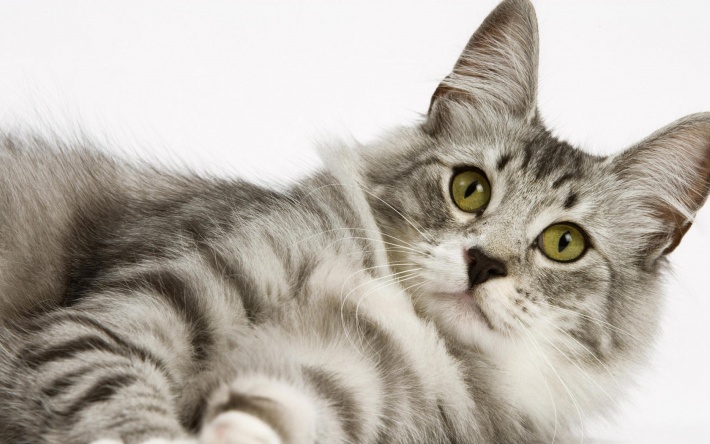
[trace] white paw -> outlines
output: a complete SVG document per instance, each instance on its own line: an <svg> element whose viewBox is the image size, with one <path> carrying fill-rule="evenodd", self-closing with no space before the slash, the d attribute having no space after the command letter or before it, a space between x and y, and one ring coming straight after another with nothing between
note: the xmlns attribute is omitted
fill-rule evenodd
<svg viewBox="0 0 710 444"><path fill-rule="evenodd" d="M271 427L263 421L252 415L237 411L229 411L219 415L203 428L199 442L202 444L282 444L281 439Z"/></svg>
<svg viewBox="0 0 710 444"><path fill-rule="evenodd" d="M156 438L152 438L142 443L143 444L196 444L199 442L194 439L174 439Z"/></svg>
<svg viewBox="0 0 710 444"><path fill-rule="evenodd" d="M198 442L193 439L178 439L174 440L172 439L156 438L152 438L142 443L143 444L197 444ZM113 439L98 439L90 444L124 444L122 441Z"/></svg>

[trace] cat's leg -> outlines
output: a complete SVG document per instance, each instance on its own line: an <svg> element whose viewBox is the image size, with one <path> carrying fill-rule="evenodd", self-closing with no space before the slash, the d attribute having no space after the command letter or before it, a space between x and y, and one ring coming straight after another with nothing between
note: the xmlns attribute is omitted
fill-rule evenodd
<svg viewBox="0 0 710 444"><path fill-rule="evenodd" d="M81 444L106 439L128 444L149 442L159 438L173 442L188 442L189 434L181 423L180 396L189 377L205 364L207 343L215 342L204 335L196 338L191 326L173 306L148 294L133 293L109 295L73 307L55 311L25 324L20 332L11 337L7 333L1 342L4 362L12 355L12 367L3 369L0 397L0 434L12 438L11 442L71 443ZM193 320L208 325L195 305Z"/></svg>
<svg viewBox="0 0 710 444"><path fill-rule="evenodd" d="M361 309L357 314L355 304L322 301L295 315L296 322L262 327L243 339L235 352L231 378L224 376L218 379L232 381L218 386L205 409L200 437L200 444L281 443L285 444L346 443L413 443L476 442L476 425L469 417L473 404L454 364L428 351L432 344L443 354L442 344L426 334L428 329L417 320L413 320L420 329L408 329L406 335L399 335ZM426 355L431 365L422 365L418 355ZM452 391L441 388L442 383ZM413 345L408 347L405 338Z"/></svg>
<svg viewBox="0 0 710 444"><path fill-rule="evenodd" d="M354 392L357 385L336 380L323 381L318 379L323 375L280 361L285 367L275 372L263 370L238 376L228 384L222 384L215 392L211 398L203 419L204 423L200 435L200 444L276 444L329 442L327 443L369 442L368 431L355 426L354 421L368 422L367 418L356 417L367 413L361 410L360 400ZM323 389L332 391L327 393Z"/></svg>
<svg viewBox="0 0 710 444"><path fill-rule="evenodd" d="M323 413L308 392L296 387L289 383L260 375L239 378L228 385L224 385L216 392L206 416L206 423L201 433L200 442L204 444L244 444L261 443L265 444L310 443L316 442L316 424L324 422ZM330 436L329 442L343 442L335 436Z"/></svg>

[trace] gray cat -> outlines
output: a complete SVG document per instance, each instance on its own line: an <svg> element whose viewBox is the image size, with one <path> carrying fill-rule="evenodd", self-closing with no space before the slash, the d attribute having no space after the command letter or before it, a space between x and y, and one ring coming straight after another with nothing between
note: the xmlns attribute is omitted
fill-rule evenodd
<svg viewBox="0 0 710 444"><path fill-rule="evenodd" d="M4 443L515 443L562 441L578 432L583 419L608 415L641 364L657 329L660 280L667 267L667 256L678 244L710 192L710 112L682 118L615 157L594 157L554 138L544 126L536 109L538 42L535 13L527 0L504 0L474 34L452 72L435 91L425 122L390 132L376 143L352 149L335 145L325 152L326 169L280 192L247 183L181 175L116 161L82 146L68 146L35 138L3 137L0 167L0 311L0 441Z"/></svg>

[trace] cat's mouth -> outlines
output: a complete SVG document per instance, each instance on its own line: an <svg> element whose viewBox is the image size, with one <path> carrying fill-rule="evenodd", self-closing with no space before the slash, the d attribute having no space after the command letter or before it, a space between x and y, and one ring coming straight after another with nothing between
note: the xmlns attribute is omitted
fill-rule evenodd
<svg viewBox="0 0 710 444"><path fill-rule="evenodd" d="M474 318L482 323L491 330L495 331L496 330L494 326L489 317L478 302L475 294L473 288L468 290L460 293L458 296L461 302L470 312Z"/></svg>

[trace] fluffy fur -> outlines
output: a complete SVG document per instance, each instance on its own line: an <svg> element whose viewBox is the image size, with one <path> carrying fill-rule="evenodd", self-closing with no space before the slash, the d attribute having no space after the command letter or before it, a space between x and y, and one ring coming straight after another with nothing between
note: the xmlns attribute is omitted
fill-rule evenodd
<svg viewBox="0 0 710 444"><path fill-rule="evenodd" d="M394 130L368 146L323 148L327 168L281 192L242 182L170 174L113 160L85 148L5 136L0 165L0 287L3 326L0 330L0 441L10 443L339 443L387 443L550 442L578 433L583 419L609 414L643 359L657 329L660 281L670 252L677 246L710 191L710 114L698 114L679 120L615 157L590 156L551 136L536 110L538 47L535 14L527 0L506 0L493 11L469 42L453 70L435 92L425 122ZM546 227L559 222L574 222L586 232L589 248L578 261L558 264L542 254L536 240ZM457 209L448 192L452 175L459 167L477 167L491 183L491 199L484 211L468 214ZM467 251L473 248L503 265L506 270L478 284L471 283Z"/></svg>

